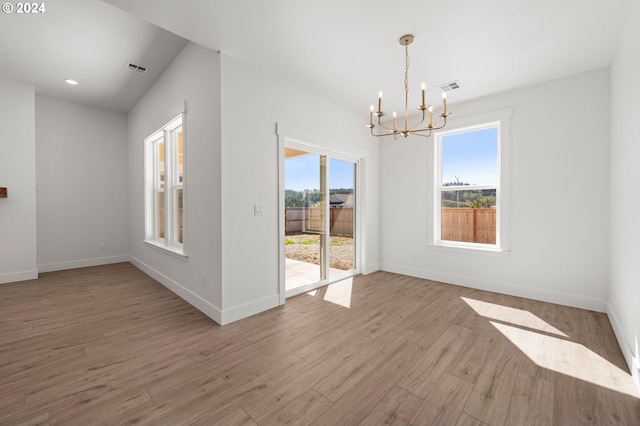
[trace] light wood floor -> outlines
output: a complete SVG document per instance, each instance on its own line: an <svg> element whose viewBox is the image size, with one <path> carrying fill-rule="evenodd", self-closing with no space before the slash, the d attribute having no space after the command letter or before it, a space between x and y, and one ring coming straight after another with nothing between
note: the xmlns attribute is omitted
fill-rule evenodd
<svg viewBox="0 0 640 426"><path fill-rule="evenodd" d="M222 328L128 263L43 274L38 281L0 285L0 424L222 424L278 424L519 425L640 424L640 404L606 315L381 272L353 278L351 291L338 292L350 309L325 300L328 289L290 299L284 306Z"/></svg>

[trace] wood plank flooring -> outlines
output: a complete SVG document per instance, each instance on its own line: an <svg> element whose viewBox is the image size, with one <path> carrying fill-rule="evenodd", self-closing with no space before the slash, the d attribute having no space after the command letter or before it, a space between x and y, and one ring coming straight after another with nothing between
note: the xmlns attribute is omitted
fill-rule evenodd
<svg viewBox="0 0 640 426"><path fill-rule="evenodd" d="M326 300L328 288L289 299L285 306L221 327L128 263L42 274L40 280L0 285L0 425L183 424L258 425L286 424L303 425L393 424L402 425L640 425L640 397L635 390L606 315L597 313L382 272L354 278L340 305Z"/></svg>

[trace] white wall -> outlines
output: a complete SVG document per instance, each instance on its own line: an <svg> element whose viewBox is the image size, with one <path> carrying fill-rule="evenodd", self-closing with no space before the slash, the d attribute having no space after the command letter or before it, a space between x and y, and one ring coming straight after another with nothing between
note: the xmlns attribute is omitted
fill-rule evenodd
<svg viewBox="0 0 640 426"><path fill-rule="evenodd" d="M0 186L8 188L8 198L0 199L0 283L24 280L37 278L36 237L36 162L34 88L0 79L0 128L2 132L0 139Z"/></svg>
<svg viewBox="0 0 640 426"><path fill-rule="evenodd" d="M381 253L384 270L498 292L602 311L606 308L608 272L608 207L609 109L610 89L608 68L535 86L507 92L462 104L455 104L455 94L450 95L450 109L457 118L505 108L512 108L510 132L510 253L504 257L443 252L427 248L427 231L432 215L427 209L427 174L431 167L425 139L411 138L398 142L383 142L381 146Z"/></svg>
<svg viewBox="0 0 640 426"><path fill-rule="evenodd" d="M221 322L221 272L220 157L220 64L219 54L190 42L137 104L128 114L129 126L128 130L130 251L134 264L158 280L215 320ZM188 106L185 128L185 163L186 167L184 200L185 206L185 246L188 256L187 262L145 245L143 174L143 140L182 112L185 100Z"/></svg>
<svg viewBox="0 0 640 426"><path fill-rule="evenodd" d="M624 355L633 374L636 384L640 389L640 356L639 352L640 328L640 270L637 265L640 258L640 223L638 219L640 208L640 199L637 189L640 185L640 134L638 130L638 119L640 115L640 52L637 47L640 36L640 27L636 24L640 19L640 5L635 1L632 6L612 69L612 111L610 195L611 233L609 306L608 313Z"/></svg>
<svg viewBox="0 0 640 426"><path fill-rule="evenodd" d="M276 123L283 124L307 133L330 139L335 142L353 146L365 151L367 176L364 212L366 231L366 258L363 272L371 272L379 268L378 245L378 199L377 194L378 142L371 140L364 125L367 119L366 109L359 115L288 83L258 71L229 56L222 55L222 182L223 324L278 304L278 222L278 157ZM254 203L264 207L264 216L253 216Z"/></svg>
<svg viewBox="0 0 640 426"><path fill-rule="evenodd" d="M367 265L362 269L369 272L378 269L377 208L377 142L370 141L362 124L364 119L319 97L264 74L234 59L190 43L129 114L129 178L130 247L133 263L220 323L224 324L278 305L278 153L276 123L283 123L320 135L326 130L324 123L330 122L341 140L367 151L368 189L366 210L371 211L367 219ZM143 140L180 112L183 100L187 100L185 205L187 262L144 245ZM264 216L253 216L253 204L264 205Z"/></svg>
<svg viewBox="0 0 640 426"><path fill-rule="evenodd" d="M127 261L129 257L128 225L127 156L126 116L123 114L40 96L36 96L36 151L37 177L38 271L43 272Z"/></svg>

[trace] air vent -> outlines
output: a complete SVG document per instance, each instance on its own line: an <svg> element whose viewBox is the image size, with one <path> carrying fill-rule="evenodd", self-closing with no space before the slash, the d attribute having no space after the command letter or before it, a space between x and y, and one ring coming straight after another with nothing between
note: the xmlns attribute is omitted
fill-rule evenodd
<svg viewBox="0 0 640 426"><path fill-rule="evenodd" d="M134 71L138 73L143 74L147 71L147 68L133 63L128 63L126 67L128 69L131 71Z"/></svg>
<svg viewBox="0 0 640 426"><path fill-rule="evenodd" d="M449 82L438 86L444 91L447 92L454 90L459 89L461 86L460 82L456 80Z"/></svg>

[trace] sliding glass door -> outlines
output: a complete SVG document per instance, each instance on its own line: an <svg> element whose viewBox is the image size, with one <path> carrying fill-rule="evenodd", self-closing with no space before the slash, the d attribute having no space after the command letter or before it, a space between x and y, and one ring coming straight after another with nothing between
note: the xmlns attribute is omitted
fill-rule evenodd
<svg viewBox="0 0 640 426"><path fill-rule="evenodd" d="M287 296L300 293L352 275L356 267L356 213L356 163L327 155L286 147L284 151L284 229L285 287Z"/></svg>
<svg viewBox="0 0 640 426"><path fill-rule="evenodd" d="M332 158L328 161L330 165L328 179L330 189L329 212L328 252L330 271L333 278L338 279L342 277L352 275L352 271L355 267L356 191L356 163Z"/></svg>

